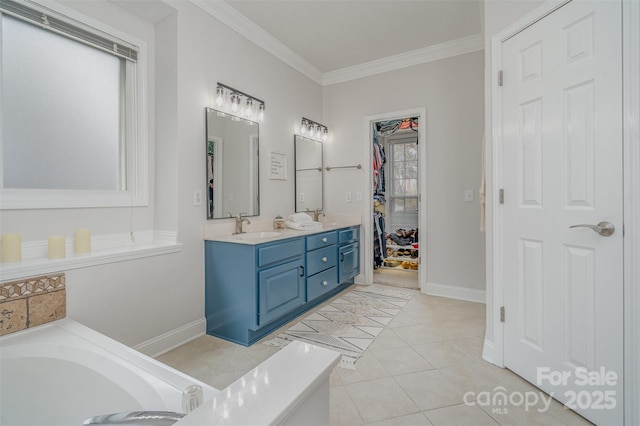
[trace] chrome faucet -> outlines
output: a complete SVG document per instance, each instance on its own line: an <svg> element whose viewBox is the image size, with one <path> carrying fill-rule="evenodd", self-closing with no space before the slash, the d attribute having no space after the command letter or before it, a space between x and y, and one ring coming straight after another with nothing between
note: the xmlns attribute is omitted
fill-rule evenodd
<svg viewBox="0 0 640 426"><path fill-rule="evenodd" d="M320 209L318 208L313 211L314 215L314 221L319 221L319 217L321 216L324 217L327 215Z"/></svg>
<svg viewBox="0 0 640 426"><path fill-rule="evenodd" d="M172 425L184 417L185 414L173 412L159 411L136 411L132 412L126 412L95 416L84 421L83 425L149 425L160 426L165 425L167 426Z"/></svg>
<svg viewBox="0 0 640 426"><path fill-rule="evenodd" d="M243 213L239 213L235 218L236 219L235 224L235 230L234 234L241 234L246 232L244 231L243 230L243 223L246 222L247 224L251 224L251 223L247 218L243 216Z"/></svg>

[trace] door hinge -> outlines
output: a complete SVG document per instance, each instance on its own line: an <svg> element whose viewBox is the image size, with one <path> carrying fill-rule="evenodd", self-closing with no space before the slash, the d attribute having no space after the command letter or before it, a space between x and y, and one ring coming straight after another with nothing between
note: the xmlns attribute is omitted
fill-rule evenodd
<svg viewBox="0 0 640 426"><path fill-rule="evenodd" d="M500 309L500 322L505 322L505 308L503 305Z"/></svg>
<svg viewBox="0 0 640 426"><path fill-rule="evenodd" d="M498 86L503 86L503 71L501 70L499 71L498 72Z"/></svg>
<svg viewBox="0 0 640 426"><path fill-rule="evenodd" d="M499 189L499 202L500 204L504 204L504 189Z"/></svg>

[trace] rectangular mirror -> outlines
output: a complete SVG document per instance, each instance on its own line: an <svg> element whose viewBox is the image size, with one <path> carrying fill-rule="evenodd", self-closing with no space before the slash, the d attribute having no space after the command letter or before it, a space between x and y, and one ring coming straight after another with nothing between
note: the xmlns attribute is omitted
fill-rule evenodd
<svg viewBox="0 0 640 426"><path fill-rule="evenodd" d="M206 133L208 200L207 219L219 219L237 215L241 213L245 216L259 216L259 127L258 123L212 109L206 108Z"/></svg>
<svg viewBox="0 0 640 426"><path fill-rule="evenodd" d="M318 209L323 210L323 150L321 142L313 140L297 135L294 136L295 159L295 200L296 212L312 211Z"/></svg>

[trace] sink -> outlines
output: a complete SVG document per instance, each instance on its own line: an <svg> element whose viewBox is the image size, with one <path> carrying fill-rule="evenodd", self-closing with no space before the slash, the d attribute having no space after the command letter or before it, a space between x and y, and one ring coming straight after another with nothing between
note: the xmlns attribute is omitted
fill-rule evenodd
<svg viewBox="0 0 640 426"><path fill-rule="evenodd" d="M265 231L261 232L249 232L235 235L235 238L241 240L257 240L269 238L273 238L281 236L282 234L281 232L271 231Z"/></svg>

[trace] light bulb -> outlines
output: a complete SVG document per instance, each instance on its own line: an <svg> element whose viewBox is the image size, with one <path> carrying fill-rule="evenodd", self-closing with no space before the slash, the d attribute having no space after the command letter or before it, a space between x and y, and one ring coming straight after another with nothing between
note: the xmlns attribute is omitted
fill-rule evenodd
<svg viewBox="0 0 640 426"><path fill-rule="evenodd" d="M325 141L327 140L328 136L328 128L325 128L322 136L322 140Z"/></svg>
<svg viewBox="0 0 640 426"><path fill-rule="evenodd" d="M307 128L305 121L303 120L301 125L300 132L303 136L306 132Z"/></svg>
<svg viewBox="0 0 640 426"><path fill-rule="evenodd" d="M238 95L236 94L232 94L231 99L231 109L233 112L237 112L239 108L239 104L240 100Z"/></svg>
<svg viewBox="0 0 640 426"><path fill-rule="evenodd" d="M222 107L224 104L224 90L222 87L218 87L216 93L217 93L216 102L216 103L218 107Z"/></svg>
<svg viewBox="0 0 640 426"><path fill-rule="evenodd" d="M311 139L314 135L314 130L312 125L310 123L308 127L309 137L311 137Z"/></svg>
<svg viewBox="0 0 640 426"><path fill-rule="evenodd" d="M261 123L262 122L264 121L264 117L265 105L261 103L259 106L258 119Z"/></svg>
<svg viewBox="0 0 640 426"><path fill-rule="evenodd" d="M248 98L247 98L246 102L245 109L244 113L246 117L251 118L253 114L253 103L252 99Z"/></svg>

